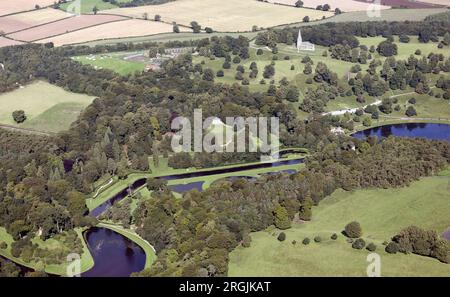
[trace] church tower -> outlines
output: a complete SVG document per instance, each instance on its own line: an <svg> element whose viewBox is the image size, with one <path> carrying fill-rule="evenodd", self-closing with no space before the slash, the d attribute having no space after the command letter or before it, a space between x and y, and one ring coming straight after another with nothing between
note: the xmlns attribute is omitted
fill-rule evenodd
<svg viewBox="0 0 450 297"><path fill-rule="evenodd" d="M301 33L301 29L299 29L297 43L297 50L300 51L301 46L303 42L302 39Z"/></svg>

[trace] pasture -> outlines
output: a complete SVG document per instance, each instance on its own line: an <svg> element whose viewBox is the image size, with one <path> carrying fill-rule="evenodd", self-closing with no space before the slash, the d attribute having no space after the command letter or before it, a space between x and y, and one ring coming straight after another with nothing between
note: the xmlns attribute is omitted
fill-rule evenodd
<svg viewBox="0 0 450 297"><path fill-rule="evenodd" d="M86 95L68 92L58 87L43 81L38 81L18 89L11 92L0 95L0 123L20 127L31 128L35 130L49 132L56 132L68 129L71 123L76 120L82 110L91 103L94 98ZM12 112L16 110L24 110L28 120L21 124L15 123L12 117Z"/></svg>
<svg viewBox="0 0 450 297"><path fill-rule="evenodd" d="M76 4L75 1L71 1L60 5L60 9L66 11L70 12L74 12L79 11L78 13L86 14L93 13L94 6L95 7L96 7L100 10L104 10L114 8L118 7L117 6L105 1L101 0L80 0L80 3L79 8ZM120 2L124 2L123 0Z"/></svg>
<svg viewBox="0 0 450 297"><path fill-rule="evenodd" d="M0 6L0 16L16 13L20 12L27 11L35 10L37 5L42 8L48 6L53 5L55 1L53 0L36 0L32 1L28 0L2 0L2 2Z"/></svg>
<svg viewBox="0 0 450 297"><path fill-rule="evenodd" d="M59 35L89 27L107 23L119 21L127 19L121 16L103 15L82 15L64 19L56 22L55 22L32 28L12 34L9 34L8 37L18 40L30 42Z"/></svg>
<svg viewBox="0 0 450 297"><path fill-rule="evenodd" d="M134 19L132 20L127 20L107 23L99 25L52 37L39 40L40 43L53 42L57 46L80 43L97 40L108 39L121 38L137 36L141 36L172 32L173 30L173 26L165 23L143 20L138 20ZM183 31L183 27L179 29ZM94 17L100 16L98 15Z"/></svg>
<svg viewBox="0 0 450 297"><path fill-rule="evenodd" d="M360 221L363 231L363 237L367 243L374 242L377 246L377 252L382 258L381 276L450 276L450 265L441 263L438 260L411 254L407 255L399 254L392 255L385 252L382 242L388 239L403 228L412 225L434 230L442 234L449 226L448 213L450 209L450 197L448 193L450 189L450 177L442 177L429 177L413 183L410 187L395 189L369 189L350 192L339 190L321 202L318 207L313 207L313 217L312 221L294 225L291 229L285 230L287 241L279 242L275 236L281 231L272 228L251 234L252 242L249 248L238 247L230 255L229 276L365 276L368 263L365 259L369 252L365 250L354 250L340 233L346 224L354 220ZM306 237L310 238L311 242L307 247L300 242ZM311 240L316 236L321 236L323 240L320 244ZM334 233L338 234L338 238L335 242L329 238ZM294 239L298 244L291 244Z"/></svg>
<svg viewBox="0 0 450 297"><path fill-rule="evenodd" d="M3 31L5 33L9 33L26 29L32 27L44 24L66 18L71 17L71 14L58 10L47 8L23 13L0 17L0 31Z"/></svg>
<svg viewBox="0 0 450 297"><path fill-rule="evenodd" d="M321 0L302 0L304 3L303 7L317 9L315 8L319 5L329 4L331 8L330 11L334 11L337 8L344 12L355 11L366 11L370 8L375 8L383 10L386 9L390 9L390 6L381 5L355 1L353 0L325 0L327 1ZM270 3L287 5L294 6L298 0L269 0Z"/></svg>
<svg viewBox="0 0 450 297"><path fill-rule="evenodd" d="M161 16L162 21L170 23L175 22L179 24L189 26L192 21L196 21L203 27L210 27L217 31L222 32L251 31L254 25L265 28L285 24L302 22L304 16L309 16L311 20L316 20L332 16L335 13L307 9L276 5L268 3L250 0L230 0L226 1L216 0L181 0L159 5L155 5L127 8L117 8L103 12L129 16L136 18L143 18L144 13L147 13L148 17L152 18L157 14Z"/></svg>

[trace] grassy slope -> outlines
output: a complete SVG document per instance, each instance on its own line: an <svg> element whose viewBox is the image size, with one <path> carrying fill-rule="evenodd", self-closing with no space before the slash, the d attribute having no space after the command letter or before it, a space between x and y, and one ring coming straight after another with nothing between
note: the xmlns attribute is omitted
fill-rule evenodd
<svg viewBox="0 0 450 297"><path fill-rule="evenodd" d="M383 276L399 276L450 275L450 265L443 264L434 259L413 255L390 255L384 252L382 243L401 229L412 224L425 228L443 232L450 224L448 216L450 209L450 176L425 178L406 188L385 190L379 189L359 190L352 192L337 191L313 210L313 221L302 224L296 224L293 228L286 231L287 240L281 243L271 234L277 232L273 228L252 234L252 243L250 248L245 249L240 247L230 254L229 276L272 276L364 276L366 272L368 250L359 251L352 249L341 234L336 242L329 239L332 233L340 233L348 222L356 220L361 223L366 241L378 243L378 251L381 256ZM318 234L326 240L320 244L312 243L308 246L301 245L301 241L306 237L312 238ZM298 242L295 246L291 244L292 239Z"/></svg>
<svg viewBox="0 0 450 297"><path fill-rule="evenodd" d="M57 132L69 128L70 124L75 121L83 108L91 103L94 98L86 95L68 92L63 89L43 81L37 81L17 90L0 95L0 123L20 127L27 127L42 131ZM28 120L21 124L15 123L12 117L12 112L16 110L24 110Z"/></svg>

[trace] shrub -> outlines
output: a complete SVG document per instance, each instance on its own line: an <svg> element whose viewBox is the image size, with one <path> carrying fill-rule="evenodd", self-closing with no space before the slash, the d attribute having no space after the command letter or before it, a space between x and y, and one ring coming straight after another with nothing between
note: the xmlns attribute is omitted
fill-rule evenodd
<svg viewBox="0 0 450 297"><path fill-rule="evenodd" d="M366 244L364 240L361 238L359 238L355 240L352 245L352 248L357 249L362 249L364 248Z"/></svg>
<svg viewBox="0 0 450 297"><path fill-rule="evenodd" d="M238 64L242 61L241 60L239 56L235 56L232 61L234 62L232 63Z"/></svg>
<svg viewBox="0 0 450 297"><path fill-rule="evenodd" d="M338 236L335 232L334 234L331 235L331 239L333 240L337 240Z"/></svg>
<svg viewBox="0 0 450 297"><path fill-rule="evenodd" d="M16 123L23 123L27 118L24 111L22 110L17 110L13 112L12 115L13 118Z"/></svg>
<svg viewBox="0 0 450 297"><path fill-rule="evenodd" d="M355 221L353 221L345 226L345 235L350 238L357 238L362 236L362 231L361 227L359 223Z"/></svg>
<svg viewBox="0 0 450 297"><path fill-rule="evenodd" d="M310 243L310 239L308 238L304 238L302 242L304 245L308 245Z"/></svg>
<svg viewBox="0 0 450 297"><path fill-rule="evenodd" d="M320 243L322 240L320 236L316 236L314 239L314 240L316 243Z"/></svg>
<svg viewBox="0 0 450 297"><path fill-rule="evenodd" d="M242 240L242 246L246 248L250 247L251 243L251 237L248 234L244 235L244 236Z"/></svg>
<svg viewBox="0 0 450 297"><path fill-rule="evenodd" d="M280 242L285 241L286 237L286 234L283 232L281 232L278 236L277 238Z"/></svg>
<svg viewBox="0 0 450 297"><path fill-rule="evenodd" d="M218 70L216 76L219 77L223 77L224 75L224 71L223 70L219 70L219 72Z"/></svg>
<svg viewBox="0 0 450 297"><path fill-rule="evenodd" d="M0 249L6 249L7 247L7 243L5 242L0 242Z"/></svg>
<svg viewBox="0 0 450 297"><path fill-rule="evenodd" d="M376 250L377 246L372 242L373 243L369 243L366 248L368 251L374 252Z"/></svg>
<svg viewBox="0 0 450 297"><path fill-rule="evenodd" d="M385 251L390 254L395 254L399 251L399 247L397 243L393 242L391 242L386 246Z"/></svg>
<svg viewBox="0 0 450 297"><path fill-rule="evenodd" d="M409 117L415 116L417 115L417 111L416 110L413 106L409 106L406 111L405 114Z"/></svg>
<svg viewBox="0 0 450 297"><path fill-rule="evenodd" d="M297 241L296 243L296 240L293 240L292 243L294 245L296 245Z"/></svg>
<svg viewBox="0 0 450 297"><path fill-rule="evenodd" d="M263 50L262 49L258 49L256 53L258 55L262 55L263 54Z"/></svg>
<svg viewBox="0 0 450 297"><path fill-rule="evenodd" d="M411 98L407 101L411 104L416 104L416 99L413 97Z"/></svg>

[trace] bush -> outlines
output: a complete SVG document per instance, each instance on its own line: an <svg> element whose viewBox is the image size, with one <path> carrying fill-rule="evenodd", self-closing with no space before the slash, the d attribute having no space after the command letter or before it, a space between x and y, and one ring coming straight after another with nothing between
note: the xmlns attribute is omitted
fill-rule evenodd
<svg viewBox="0 0 450 297"><path fill-rule="evenodd" d="M5 242L0 242L0 249L6 249L7 247L7 243Z"/></svg>
<svg viewBox="0 0 450 297"><path fill-rule="evenodd" d="M278 236L277 238L280 242L285 241L286 237L286 234L283 232L281 232Z"/></svg>
<svg viewBox="0 0 450 297"><path fill-rule="evenodd" d="M416 110L413 106L409 106L406 111L405 114L409 117L415 116L417 115L417 111Z"/></svg>
<svg viewBox="0 0 450 297"><path fill-rule="evenodd" d="M322 240L320 236L316 236L314 239L314 240L316 243L320 243Z"/></svg>
<svg viewBox="0 0 450 297"><path fill-rule="evenodd" d="M263 50L262 49L258 49L256 53L258 55L262 55L263 54Z"/></svg>
<svg viewBox="0 0 450 297"><path fill-rule="evenodd" d="M333 240L337 240L338 236L335 232L334 234L331 235L331 239Z"/></svg>
<svg viewBox="0 0 450 297"><path fill-rule="evenodd" d="M22 110L17 110L13 112L12 115L13 118L16 123L23 123L27 118L24 111Z"/></svg>
<svg viewBox="0 0 450 297"><path fill-rule="evenodd" d="M369 243L366 248L367 250L372 252L376 251L377 246L372 242L373 243Z"/></svg>
<svg viewBox="0 0 450 297"><path fill-rule="evenodd" d="M236 56L237 57L234 57L232 61L234 62L232 63L239 64L241 61L240 57Z"/></svg>
<svg viewBox="0 0 450 297"><path fill-rule="evenodd" d="M251 237L248 234L244 235L244 236L242 240L242 246L246 248L250 247L251 243Z"/></svg>
<svg viewBox="0 0 450 297"><path fill-rule="evenodd" d="M297 243L296 240L293 240L292 243L294 245L298 244Z"/></svg>
<svg viewBox="0 0 450 297"><path fill-rule="evenodd" d="M416 104L417 101L416 100L414 97L411 98L407 101L411 104Z"/></svg>
<svg viewBox="0 0 450 297"><path fill-rule="evenodd" d="M303 239L302 243L305 245L308 245L310 243L310 239L308 238L304 238L306 239Z"/></svg>
<svg viewBox="0 0 450 297"><path fill-rule="evenodd" d="M223 77L224 75L224 71L223 70L219 70L219 72L218 70L216 76L219 77Z"/></svg>
<svg viewBox="0 0 450 297"><path fill-rule="evenodd" d="M399 251L399 247L397 243L393 242L391 242L386 246L385 251L390 254L395 254Z"/></svg>
<svg viewBox="0 0 450 297"><path fill-rule="evenodd" d="M362 249L364 248L366 244L364 240L360 238L359 238L355 240L352 245L352 248L357 249Z"/></svg>
<svg viewBox="0 0 450 297"><path fill-rule="evenodd" d="M362 231L361 227L359 223L355 221L353 221L345 226L345 235L350 238L357 238L362 236Z"/></svg>

